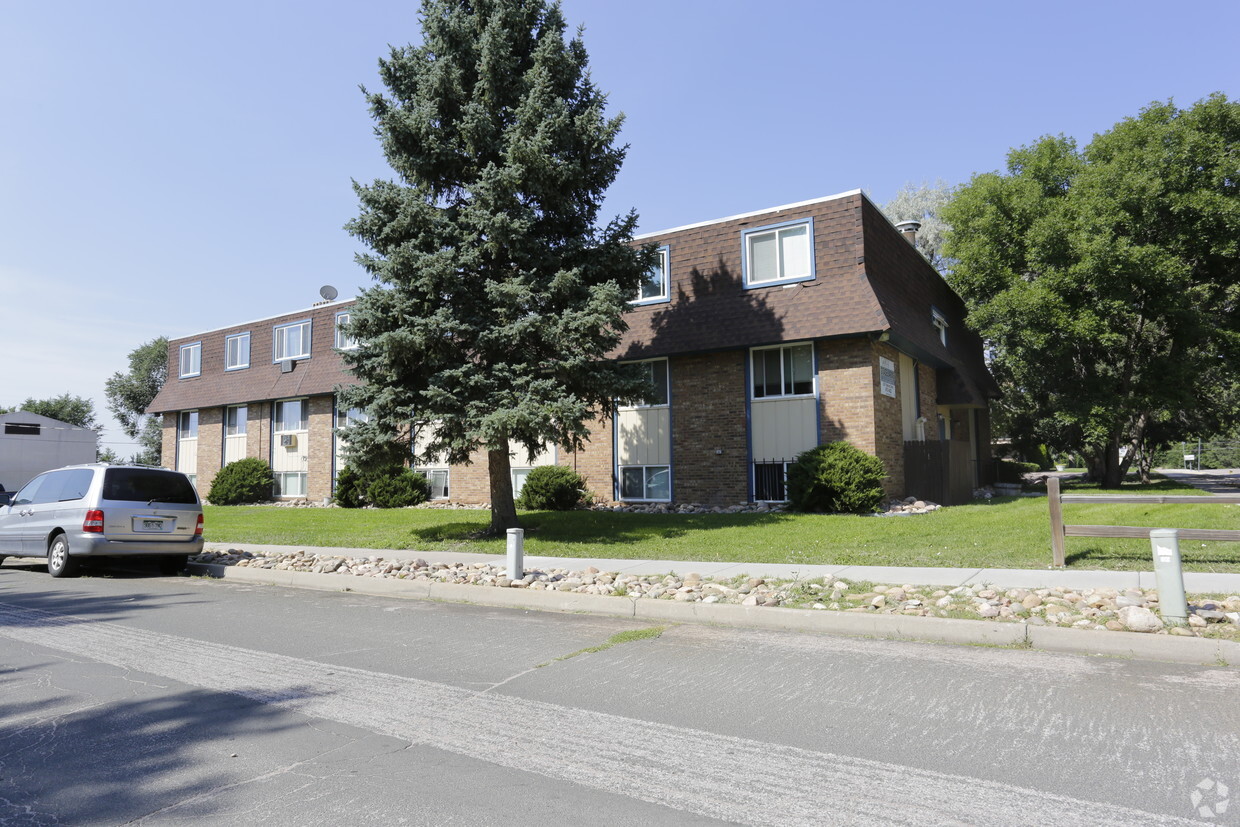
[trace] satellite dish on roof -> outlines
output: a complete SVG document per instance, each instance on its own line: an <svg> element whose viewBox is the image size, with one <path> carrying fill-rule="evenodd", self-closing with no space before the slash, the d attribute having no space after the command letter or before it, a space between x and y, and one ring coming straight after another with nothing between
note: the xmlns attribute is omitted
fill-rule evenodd
<svg viewBox="0 0 1240 827"><path fill-rule="evenodd" d="M325 301L334 301L338 295L338 291L332 285L325 285L319 289L320 295Z"/></svg>

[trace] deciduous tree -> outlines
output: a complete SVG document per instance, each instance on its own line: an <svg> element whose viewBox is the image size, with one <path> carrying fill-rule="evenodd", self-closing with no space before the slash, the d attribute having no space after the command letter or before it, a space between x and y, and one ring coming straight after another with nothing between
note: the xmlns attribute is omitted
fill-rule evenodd
<svg viewBox="0 0 1240 827"><path fill-rule="evenodd" d="M589 436L591 420L609 412L616 398L634 399L647 390L638 371L604 360L625 328L622 315L654 261L654 250L631 247L635 212L598 227L598 209L624 158L625 148L614 145L622 119L605 115L605 96L591 83L581 34L568 40L559 4L535 0L423 0L421 45L393 49L379 67L387 92L366 95L384 151L399 180L355 185L362 211L346 228L373 251L358 258L378 283L360 296L348 329L362 344L344 357L361 384L342 391L347 404L367 408L370 421L349 426L349 460L360 467L408 457L415 429L420 457L464 463L479 449L487 456L492 510L492 532L517 525L510 473L510 451L537 452L548 442L576 448Z"/></svg>
<svg viewBox="0 0 1240 827"><path fill-rule="evenodd" d="M129 354L129 371L115 373L105 382L105 395L109 409L120 424L123 432L141 445L141 451L132 458L135 463L156 465L160 462L162 447L162 417L158 415L147 415L146 410L167 380L167 338L161 336L138 347Z"/></svg>
<svg viewBox="0 0 1240 827"><path fill-rule="evenodd" d="M969 321L992 348L992 370L1003 386L1006 419L1013 430L1036 435L1048 444L1083 453L1092 476L1110 488L1118 485L1136 452L1153 426L1160 422L1218 420L1231 396L1240 341L1240 105L1217 93L1187 109L1157 102L1094 138L1083 151L1068 137L1048 137L1009 153L1007 172L976 175L942 213L953 229L944 252L956 260L948 278L969 306Z"/></svg>

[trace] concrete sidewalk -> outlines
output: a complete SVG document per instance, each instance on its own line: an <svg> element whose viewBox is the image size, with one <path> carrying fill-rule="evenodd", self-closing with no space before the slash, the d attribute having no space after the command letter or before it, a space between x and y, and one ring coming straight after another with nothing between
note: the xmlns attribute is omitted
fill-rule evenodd
<svg viewBox="0 0 1240 827"><path fill-rule="evenodd" d="M900 585L906 584L950 587L982 584L1003 588L1036 588L1061 586L1075 590L1091 588L1156 588L1153 571L1131 572L1019 569L814 565L593 558L560 558L526 555L524 559L525 570L544 570L556 568L579 570L592 566L602 571L633 574L699 573L703 578L743 576L805 580L828 576L853 581ZM239 543L206 543L207 550L239 549L259 553L285 554L303 550L311 554L353 557L380 557L393 560L423 559L429 562L504 564L504 556L477 553L270 545ZM1193 594L1240 594L1240 574L1187 572L1184 576L1186 591Z"/></svg>

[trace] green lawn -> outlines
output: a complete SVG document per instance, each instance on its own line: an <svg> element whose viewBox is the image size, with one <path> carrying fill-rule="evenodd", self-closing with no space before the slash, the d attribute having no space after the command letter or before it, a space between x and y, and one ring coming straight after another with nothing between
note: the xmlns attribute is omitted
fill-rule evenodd
<svg viewBox="0 0 1240 827"><path fill-rule="evenodd" d="M653 515L606 512L526 512L521 515L528 555L775 563L1030 568L1047 568L1051 559L1046 498L996 498L990 502L943 509L932 514L889 518L808 514ZM210 542L421 550L452 550L504 554L504 540L473 537L489 524L489 512L476 510L417 509L375 510L210 506L206 508L206 539ZM1066 504L1065 520L1073 524L1116 524L1158 527L1240 528L1240 505L1110 505ZM1149 541L1067 538L1067 566L1072 569L1151 569ZM1181 545L1186 570L1240 572L1240 542ZM1124 493L1200 493L1162 479L1149 487L1126 486ZM1067 490L1086 493L1086 486L1074 486Z"/></svg>

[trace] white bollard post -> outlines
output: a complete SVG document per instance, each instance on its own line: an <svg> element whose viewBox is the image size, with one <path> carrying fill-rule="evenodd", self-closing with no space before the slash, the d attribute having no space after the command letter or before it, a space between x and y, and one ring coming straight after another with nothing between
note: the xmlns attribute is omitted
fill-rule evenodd
<svg viewBox="0 0 1240 827"><path fill-rule="evenodd" d="M523 564L523 546L524 530L520 528L507 529L507 572L510 580L519 580L524 577Z"/></svg>
<svg viewBox="0 0 1240 827"><path fill-rule="evenodd" d="M1152 529L1150 533L1160 611L1163 621L1169 625L1184 626L1187 622L1188 613L1178 540L1178 531L1174 529Z"/></svg>

